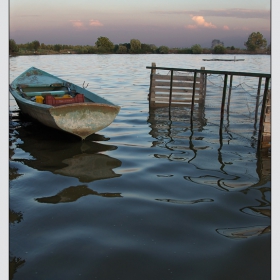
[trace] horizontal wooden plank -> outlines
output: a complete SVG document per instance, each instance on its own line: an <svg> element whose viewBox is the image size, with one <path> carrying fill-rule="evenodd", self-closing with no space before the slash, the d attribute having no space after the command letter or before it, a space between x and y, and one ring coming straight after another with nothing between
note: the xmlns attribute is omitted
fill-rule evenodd
<svg viewBox="0 0 280 280"><path fill-rule="evenodd" d="M181 95L173 93L172 96L172 98L186 98L191 100L192 99L192 95L187 94ZM164 97L169 98L169 94L161 94L157 93L154 95L151 96L154 97ZM201 99L204 97L201 95L197 94L193 97L196 99Z"/></svg>
<svg viewBox="0 0 280 280"><path fill-rule="evenodd" d="M271 142L271 134L263 134L262 137L262 141L265 142Z"/></svg>
<svg viewBox="0 0 280 280"><path fill-rule="evenodd" d="M194 79L194 77L192 76L185 76L173 75L173 81L177 81L175 80L182 81L193 81ZM153 74L152 77L153 80L169 80L171 79L171 75L167 75ZM203 76L199 77L199 74L196 78L197 81L201 79L202 79Z"/></svg>
<svg viewBox="0 0 280 280"><path fill-rule="evenodd" d="M271 123L271 114L265 114L264 118L264 122L267 123Z"/></svg>
<svg viewBox="0 0 280 280"><path fill-rule="evenodd" d="M269 124L264 123L263 130L263 132L269 132L270 134L271 130L271 125Z"/></svg>
<svg viewBox="0 0 280 280"><path fill-rule="evenodd" d="M176 88L172 88L172 94L173 92L188 93L192 93L193 89L186 89ZM170 92L170 89L169 88L153 87L151 89L152 92ZM199 91L199 88L196 88L196 93L194 94L199 93L200 89Z"/></svg>
<svg viewBox="0 0 280 280"><path fill-rule="evenodd" d="M181 103L190 103L193 101L190 99L186 99L182 100L178 99L172 99L171 101L172 103L176 102ZM151 101L158 102L168 102L169 104L169 98L153 98L152 96ZM201 103L202 101L198 99L194 100L194 103Z"/></svg>
<svg viewBox="0 0 280 280"><path fill-rule="evenodd" d="M262 143L261 145L261 149L268 149L272 146L270 144L266 143Z"/></svg>
<svg viewBox="0 0 280 280"><path fill-rule="evenodd" d="M178 87L187 88L193 88L193 83L189 82L173 82L172 84L172 88ZM154 86L158 86L169 87L171 86L171 82L169 81L156 81L151 85ZM196 82L196 87L200 87L203 85L199 82Z"/></svg>

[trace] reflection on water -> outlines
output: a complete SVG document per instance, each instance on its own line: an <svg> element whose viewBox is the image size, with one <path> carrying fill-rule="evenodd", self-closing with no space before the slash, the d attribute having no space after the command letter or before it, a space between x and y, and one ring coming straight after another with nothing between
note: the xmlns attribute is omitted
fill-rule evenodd
<svg viewBox="0 0 280 280"><path fill-rule="evenodd" d="M229 238L240 239L252 237L257 236L271 232L271 226L255 226L251 227L239 228L221 229L217 229L217 232L222 235Z"/></svg>
<svg viewBox="0 0 280 280"><path fill-rule="evenodd" d="M9 222L10 224L19 223L21 222L23 218L23 214L20 212L16 212L10 209L9 210Z"/></svg>
<svg viewBox="0 0 280 280"><path fill-rule="evenodd" d="M79 186L71 186L67 188L53 196L48 197L36 198L35 200L41 203L49 203L53 204L69 202L73 202L77 200L82 197L89 195L93 195L105 197L109 198L116 197L122 197L120 193L99 193L90 189L86 186L85 185L81 185Z"/></svg>
<svg viewBox="0 0 280 280"><path fill-rule="evenodd" d="M63 160L62 163L68 164L65 168L55 170L54 173L78 178L82 182L90 182L96 180L112 178L122 176L116 173L111 169L121 166L121 162L106 155L100 154L87 154L83 153L83 154L76 155L71 158Z"/></svg>
<svg viewBox="0 0 280 280"><path fill-rule="evenodd" d="M227 191L240 189L245 189L252 183L252 178L249 174L246 160L251 163L256 159L256 155L249 153L244 156L243 147L244 143L238 142L234 136L226 131L224 131L218 126L207 122L204 108L196 107L191 118L190 113L190 108L186 107L173 107L170 109L166 107L164 108L150 108L148 121L151 129L150 134L155 139L152 146L162 148L159 153L154 154L155 158L186 162L194 166L196 171L191 174L183 176L186 180L202 185L212 186ZM262 166L258 165L258 174L259 178L256 180L255 184L264 179L262 172ZM265 157L259 157L259 162L264 160ZM271 180L268 175L265 180ZM240 165L244 164L244 170ZM250 141L248 139L247 144L249 145ZM201 160L205 156L205 161ZM232 150L231 146L235 147Z"/></svg>
<svg viewBox="0 0 280 280"><path fill-rule="evenodd" d="M202 131L204 126L208 123L204 117L204 109L199 108L193 112L193 118L190 117L190 107L172 107L172 109L166 108L150 108L148 121L151 129L150 135L157 140L153 142L153 147L158 146L167 149L168 154L156 154L155 157L162 158L166 158L172 160L181 160L189 162L196 157L197 150L209 148L207 146L200 146L194 147L193 141L201 140L202 138L193 136L194 130L198 131ZM175 151L181 151L180 155Z"/></svg>
<svg viewBox="0 0 280 280"><path fill-rule="evenodd" d="M195 183L199 185L211 186L218 189L227 191L234 190L240 190L245 193L248 192L248 187L252 185L252 178L248 173L247 168L240 169L241 160L251 162L255 157L249 154L247 160L242 152L235 149L231 150L229 146L235 144L229 142L235 139L226 129L224 135L220 127L209 124L205 118L204 109L198 108L195 109L193 118L190 117L190 112L189 108L182 107L174 108L150 108L148 121L151 128L150 135L155 139L152 146L161 148L160 153L154 154L154 158L176 161L186 162L196 168L188 175L183 176L185 180ZM251 187L260 192L261 198L258 206L247 206L240 209L242 213L260 217L271 218L270 202L270 198L266 196L266 192L270 195L270 189L259 186L270 180L270 166L267 162L267 155L264 155L259 158L255 173L258 177L254 185ZM261 235L265 233L270 233L270 226L252 226L236 228L227 228L217 229L216 232L229 238L240 239ZM214 199L209 198L192 200L181 200L168 198L170 199L155 199L158 201L181 205L192 205L204 202L214 202ZM212 131L216 130L216 139L211 138L207 131ZM202 154L208 152L209 156L205 159L209 163L201 161Z"/></svg>
<svg viewBox="0 0 280 280"><path fill-rule="evenodd" d="M20 267L25 264L25 260L18 257L12 256L10 256L9 259L9 279L11 280L13 279L15 274Z"/></svg>
<svg viewBox="0 0 280 280"><path fill-rule="evenodd" d="M206 198L204 199L200 199L187 201L183 200L166 199L156 199L157 201L173 203L178 204L182 204L186 205L191 204L189 205L194 204L195 204L203 202L211 202L215 201L212 199Z"/></svg>
<svg viewBox="0 0 280 280"><path fill-rule="evenodd" d="M113 169L121 166L121 161L101 153L111 150L115 150L117 147L110 145L101 144L90 140L82 141L71 135L34 123L24 123L24 125L20 126L13 130L13 134L20 134L20 141L15 142L11 141L10 147L20 149L25 152L19 157L15 155L10 155L16 163L18 161L38 170L47 170L57 174L78 178L80 182L87 183L97 180L118 177L122 175L116 174ZM11 167L9 175L15 177L20 175ZM90 138L95 140L101 138L97 133ZM15 119L19 118L15 115Z"/></svg>
<svg viewBox="0 0 280 280"><path fill-rule="evenodd" d="M10 254L9 259L9 278L10 280L13 279L14 275L17 271L25 262L25 260L19 257L12 256L11 252ZM23 219L23 214L20 212L15 212L14 210L10 209L9 210L9 224L11 225L15 225L20 223Z"/></svg>

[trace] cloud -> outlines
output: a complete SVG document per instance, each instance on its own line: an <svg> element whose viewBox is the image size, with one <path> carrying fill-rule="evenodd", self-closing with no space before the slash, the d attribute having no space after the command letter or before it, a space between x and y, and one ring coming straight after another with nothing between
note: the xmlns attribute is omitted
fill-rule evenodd
<svg viewBox="0 0 280 280"><path fill-rule="evenodd" d="M84 29L85 30L89 29L89 27L96 27L103 26L103 24L98 20L89 20L89 22L85 23L80 20L70 20L70 23L71 21L73 27L80 29Z"/></svg>
<svg viewBox="0 0 280 280"><path fill-rule="evenodd" d="M247 19L252 18L266 19L270 19L270 10L246 9L239 9L235 8L237 9L224 9L210 10L206 10L190 11L192 10L179 11L173 10L175 11L155 11L152 13L161 14L188 14L200 16L200 15L205 17L205 16L209 17L210 16L222 17L233 18L243 18Z"/></svg>
<svg viewBox="0 0 280 280"><path fill-rule="evenodd" d="M210 22L206 22L203 16L192 16L192 20L196 22L197 25L206 27L207 28L218 28Z"/></svg>
<svg viewBox="0 0 280 280"><path fill-rule="evenodd" d="M244 18L248 19L251 18L255 18L270 19L270 10L265 10L247 9L223 9L219 10L203 10L199 11L200 13L206 16L214 16L223 17L240 18Z"/></svg>
<svg viewBox="0 0 280 280"><path fill-rule="evenodd" d="M190 29L196 29L198 27L195 25L188 25L186 26L185 27L185 28Z"/></svg>
<svg viewBox="0 0 280 280"><path fill-rule="evenodd" d="M225 30L229 30L229 28L226 24L223 28Z"/></svg>
<svg viewBox="0 0 280 280"><path fill-rule="evenodd" d="M90 26L95 26L95 27L99 26L103 26L103 24L98 20L90 20L89 23Z"/></svg>
<svg viewBox="0 0 280 280"><path fill-rule="evenodd" d="M73 27L79 28L83 28L84 26L83 22L82 22L79 20L70 20L71 24L72 22Z"/></svg>

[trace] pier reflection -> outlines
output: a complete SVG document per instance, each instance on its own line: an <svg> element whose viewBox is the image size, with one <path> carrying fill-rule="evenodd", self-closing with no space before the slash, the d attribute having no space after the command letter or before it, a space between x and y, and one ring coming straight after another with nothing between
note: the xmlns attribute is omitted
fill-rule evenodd
<svg viewBox="0 0 280 280"><path fill-rule="evenodd" d="M191 117L190 108L186 107L164 107L160 108L150 108L148 121L152 130L148 133L155 139L152 143L152 147L162 148L155 153L153 157L160 158L164 158L171 161L181 161L192 165L194 168L190 174L181 174L185 179L198 184L207 185L227 191L236 190L243 190L253 185L263 184L270 181L270 165L266 155L259 153L250 146L250 139L244 141L244 137L240 139L238 135L234 135L225 128L219 126L208 122L205 116L204 108L195 108ZM247 169L247 161L251 163L256 161L256 169L251 168ZM240 164L244 165L244 169L240 168ZM252 178L255 178L255 182L252 182Z"/></svg>
<svg viewBox="0 0 280 280"><path fill-rule="evenodd" d="M206 124L206 120L204 117L204 109L199 109L194 112L192 118L190 116L190 107L173 107L170 110L167 106L161 108L150 108L148 121L150 124L151 130L149 134L157 140L152 142L154 147L159 147L164 148L163 153L153 155L158 158L166 158L172 160L181 160L191 162L196 156L198 150L208 149L208 145L198 146L194 146L193 141L201 140L203 138L194 136L194 130L201 131Z"/></svg>
<svg viewBox="0 0 280 280"><path fill-rule="evenodd" d="M250 215L255 219L262 218L264 223L239 227L216 228L216 232L228 238L241 239L263 235L271 232L270 220L271 216L271 207L270 196L271 192L270 183L270 156L261 152L252 153L252 146L248 146L228 132L226 128L224 130L219 127L212 124L208 124L205 118L203 109L197 109L194 113L193 118L190 117L190 112L189 108L156 108L150 110L149 121L151 129L150 134L154 139L152 147L157 148L157 153L154 157L171 161L180 161L184 164L191 164L192 167L186 167L186 173L181 174L185 180L192 182L199 186L203 185L210 186L225 191L240 191L241 193L248 194L254 191L255 203L238 208L243 215ZM183 205L191 207L196 204L201 203L216 202L211 198L204 198L193 200L182 199L182 200L175 199L171 198L157 198L156 201ZM246 168L240 168L241 163Z"/></svg>

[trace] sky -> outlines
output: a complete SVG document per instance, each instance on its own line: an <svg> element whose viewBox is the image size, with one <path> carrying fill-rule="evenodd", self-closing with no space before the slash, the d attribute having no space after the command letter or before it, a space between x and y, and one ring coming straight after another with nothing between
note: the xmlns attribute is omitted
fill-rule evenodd
<svg viewBox="0 0 280 280"><path fill-rule="evenodd" d="M226 47L230 46L245 48L244 44L252 32L260 32L270 45L271 37L271 0L236 0L232 1L204 0L197 0L193 1L187 0L107 0L98 1L88 0L50 0L46 1L30 0L9 0L9 38L14 39L17 44L26 43L37 40L41 43L50 44L85 45L94 45L100 36L109 38L113 44L129 43L131 39L137 39L142 43L173 48L188 48L198 43L202 48L210 48L214 39L222 41Z"/></svg>

